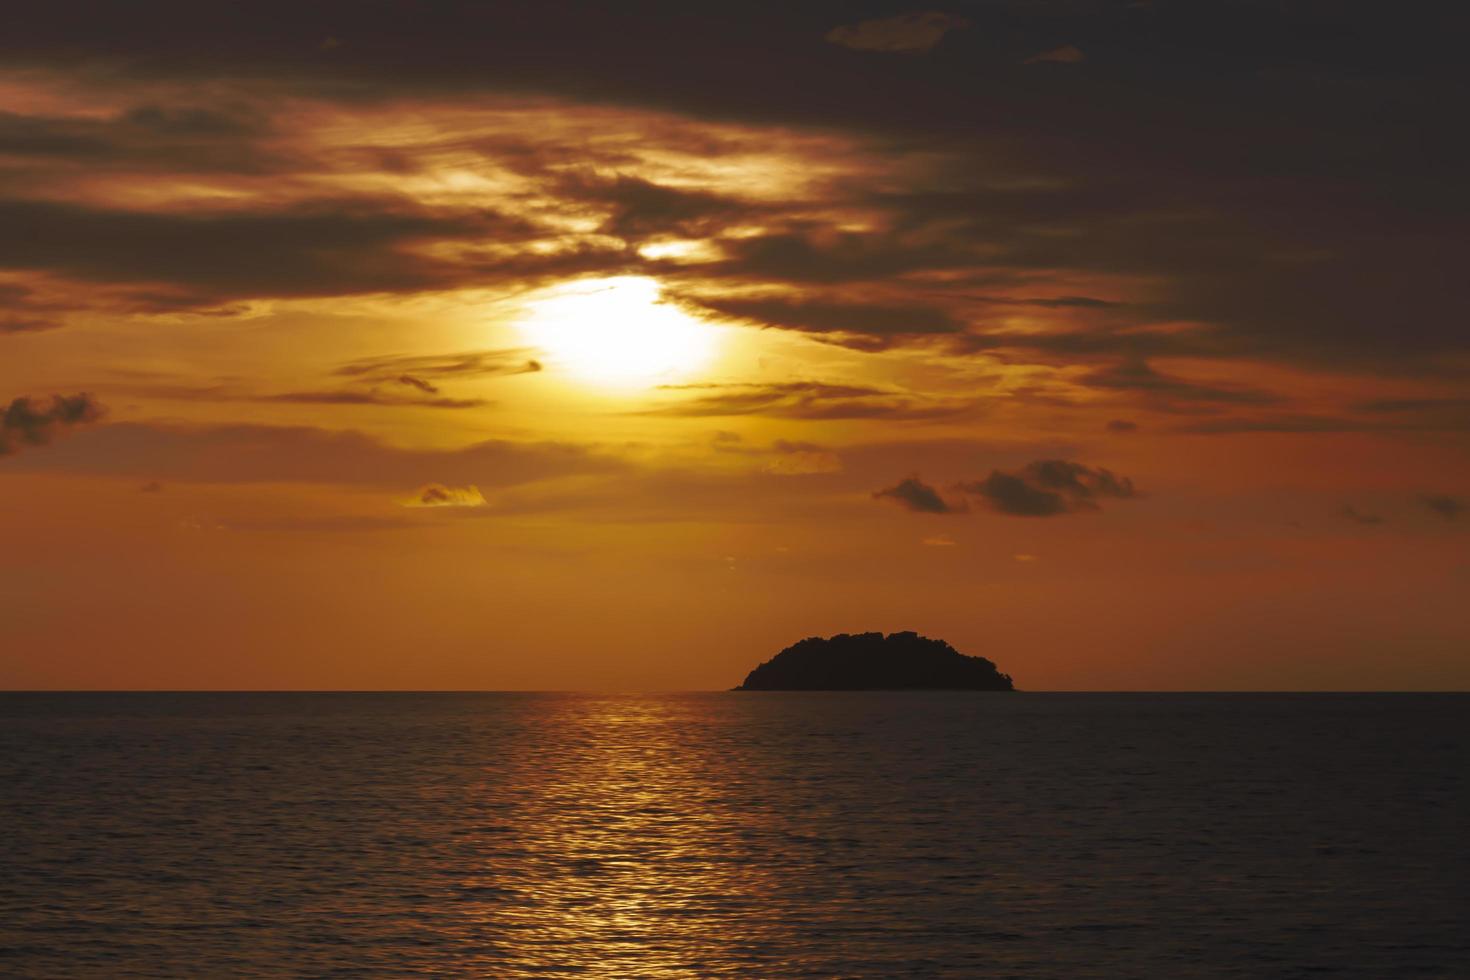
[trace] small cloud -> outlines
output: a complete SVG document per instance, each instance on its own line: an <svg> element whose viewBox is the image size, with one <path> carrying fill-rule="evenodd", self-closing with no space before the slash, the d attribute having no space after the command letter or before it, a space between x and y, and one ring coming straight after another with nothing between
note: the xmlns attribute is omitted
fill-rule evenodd
<svg viewBox="0 0 1470 980"><path fill-rule="evenodd" d="M299 391L257 396L252 400L260 401L318 405L350 405L404 407L421 407L456 410L479 408L490 403L478 398L453 398L436 395L414 395L402 396L387 394L378 390L333 389Z"/></svg>
<svg viewBox="0 0 1470 980"><path fill-rule="evenodd" d="M1027 553L1019 553L1012 556L1016 562L1025 564L1034 563L1040 560L1037 556Z"/></svg>
<svg viewBox="0 0 1470 980"><path fill-rule="evenodd" d="M816 444L778 440L772 444L771 450L774 455L765 468L767 472L782 475L808 475L840 472L843 468L841 460L836 453Z"/></svg>
<svg viewBox="0 0 1470 980"><path fill-rule="evenodd" d="M392 379L395 383L413 388L430 395L437 395L441 392L437 386L421 378L408 374L402 374Z"/></svg>
<svg viewBox="0 0 1470 980"><path fill-rule="evenodd" d="M1100 509L1097 500L1103 498L1130 498L1138 495L1131 479L1114 475L1111 471L1065 460L1039 460L1014 473L994 470L986 479L959 484L956 489L978 497L993 510L1010 516L1045 517Z"/></svg>
<svg viewBox="0 0 1470 980"><path fill-rule="evenodd" d="M1107 422L1104 428L1110 432L1124 434L1136 432L1139 429L1137 423L1127 420L1114 419Z"/></svg>
<svg viewBox="0 0 1470 980"><path fill-rule="evenodd" d="M495 349L424 355L388 355L359 359L340 366L334 374L367 382L395 382L425 389L424 384L435 387L429 379L473 378L538 373L544 368L540 362L527 356L525 348Z"/></svg>
<svg viewBox="0 0 1470 980"><path fill-rule="evenodd" d="M1448 521L1455 520L1470 507L1465 500L1447 495L1426 495L1421 498L1421 502L1433 512Z"/></svg>
<svg viewBox="0 0 1470 980"><path fill-rule="evenodd" d="M0 456L15 454L25 448L45 445L60 433L76 426L96 421L103 416L104 408L88 394L82 393L72 396L55 395L46 406L28 397L16 397L0 415Z"/></svg>
<svg viewBox="0 0 1470 980"><path fill-rule="evenodd" d="M958 545L954 539L944 535L921 538L921 543L926 546L935 547L954 547Z"/></svg>
<svg viewBox="0 0 1470 980"><path fill-rule="evenodd" d="M922 513L944 514L962 511L964 506L958 507L944 500L934 488L922 482L916 477L909 477L890 487L874 492L873 496L877 499L890 499L909 510Z"/></svg>
<svg viewBox="0 0 1470 980"><path fill-rule="evenodd" d="M164 488L162 484L156 481L152 481L145 484L139 488L139 492L146 493L158 493L162 492Z"/></svg>
<svg viewBox="0 0 1470 980"><path fill-rule="evenodd" d="M1351 505L1345 505L1340 512L1341 517L1352 522L1365 525L1375 525L1384 523L1385 519L1380 515L1359 511Z"/></svg>
<svg viewBox="0 0 1470 980"><path fill-rule="evenodd" d="M1086 60L1086 54L1075 45L1067 44L1059 47L1038 53L1026 59L1025 64L1046 63L1062 63L1073 64L1082 62Z"/></svg>
<svg viewBox="0 0 1470 980"><path fill-rule="evenodd" d="M824 36L828 42L854 50L906 54L923 54L934 48L948 31L969 27L969 22L961 17L937 11L902 14L894 17L862 21L857 24L835 27Z"/></svg>
<svg viewBox="0 0 1470 980"><path fill-rule="evenodd" d="M437 483L425 485L415 492L412 497L400 502L407 507L473 507L484 506L486 502L481 492L476 486L452 487Z"/></svg>
<svg viewBox="0 0 1470 980"><path fill-rule="evenodd" d="M833 452L797 452L778 456L769 461L765 468L766 472L779 475L811 475L841 472L843 468L840 458Z"/></svg>

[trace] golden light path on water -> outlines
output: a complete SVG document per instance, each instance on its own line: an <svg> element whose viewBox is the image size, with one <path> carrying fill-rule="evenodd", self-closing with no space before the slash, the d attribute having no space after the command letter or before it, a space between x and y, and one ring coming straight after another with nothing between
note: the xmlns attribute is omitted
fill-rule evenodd
<svg viewBox="0 0 1470 980"><path fill-rule="evenodd" d="M559 728L582 736L564 742L542 781L532 784L521 810L539 816L534 822L516 821L525 860L516 862L533 885L528 899L490 903L485 925L490 934L515 937L515 954L523 968L551 972L595 961L603 976L682 977L723 973L734 963L747 963L773 939L752 913L778 885L764 868L748 860L746 840L761 831L761 816L736 799L744 782L740 768L730 766L736 747L715 741L692 753L680 751L681 734L697 723L696 706L685 702L627 698L558 700ZM486 869L490 881L505 880L493 865Z"/></svg>

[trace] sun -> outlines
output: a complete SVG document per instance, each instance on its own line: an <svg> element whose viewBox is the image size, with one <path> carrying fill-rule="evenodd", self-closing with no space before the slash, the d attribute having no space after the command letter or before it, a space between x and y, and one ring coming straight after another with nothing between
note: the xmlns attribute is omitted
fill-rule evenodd
<svg viewBox="0 0 1470 980"><path fill-rule="evenodd" d="M717 351L718 329L662 301L659 283L646 277L628 276L578 282L558 287L527 304L527 315L518 325L529 342L544 351L550 365L584 381L611 386L645 386L686 376L707 364Z"/></svg>

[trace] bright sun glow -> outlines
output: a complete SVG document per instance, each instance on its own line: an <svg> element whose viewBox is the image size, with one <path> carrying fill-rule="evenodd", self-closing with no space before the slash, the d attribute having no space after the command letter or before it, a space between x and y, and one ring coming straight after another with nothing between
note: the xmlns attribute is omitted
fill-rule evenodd
<svg viewBox="0 0 1470 980"><path fill-rule="evenodd" d="M577 283L557 288L527 305L529 315L519 325L530 342L544 351L552 365L585 381L622 386L648 385L684 376L708 363L715 351L718 328L702 322L661 301L659 284L650 278L627 276Z"/></svg>

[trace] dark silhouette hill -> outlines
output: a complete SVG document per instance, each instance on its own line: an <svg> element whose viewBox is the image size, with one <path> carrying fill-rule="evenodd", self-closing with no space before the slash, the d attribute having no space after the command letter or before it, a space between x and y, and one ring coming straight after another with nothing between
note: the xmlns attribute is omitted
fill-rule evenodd
<svg viewBox="0 0 1470 980"><path fill-rule="evenodd" d="M989 659L963 655L944 641L924 637L913 632L841 634L828 638L812 637L799 641L751 671L737 690L947 690L1014 691L1011 676L1001 673Z"/></svg>

